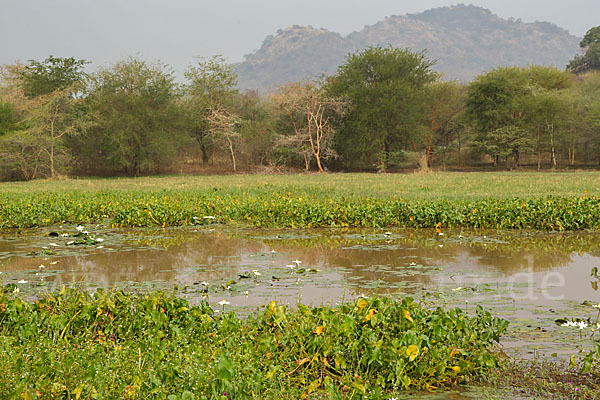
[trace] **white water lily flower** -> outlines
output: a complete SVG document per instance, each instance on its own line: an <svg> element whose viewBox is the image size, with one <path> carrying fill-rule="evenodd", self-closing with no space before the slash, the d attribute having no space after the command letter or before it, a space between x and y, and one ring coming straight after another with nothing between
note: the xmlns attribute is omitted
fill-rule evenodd
<svg viewBox="0 0 600 400"><path fill-rule="evenodd" d="M384 233L384 236L388 237L392 235L392 234L393 233L388 231Z"/></svg>
<svg viewBox="0 0 600 400"><path fill-rule="evenodd" d="M412 262L408 265L412 266L416 266L418 264L416 262Z"/></svg>
<svg viewBox="0 0 600 400"><path fill-rule="evenodd" d="M102 238L96 238L95 240L98 242L102 242L105 240Z"/></svg>
<svg viewBox="0 0 600 400"><path fill-rule="evenodd" d="M205 216L202 218L207 219L214 219L217 217L213 216Z"/></svg>
<svg viewBox="0 0 600 400"><path fill-rule="evenodd" d="M444 235L443 232L439 232L438 235L439 236L443 236Z"/></svg>
<svg viewBox="0 0 600 400"><path fill-rule="evenodd" d="M263 275L257 270L252 270L252 273L257 276Z"/></svg>
<svg viewBox="0 0 600 400"><path fill-rule="evenodd" d="M59 247L59 245L55 243L49 243L49 246L58 247Z"/></svg>
<svg viewBox="0 0 600 400"><path fill-rule="evenodd" d="M454 288L453 287L452 291L459 291L463 289L463 288L459 286L460 287Z"/></svg>
<svg viewBox="0 0 600 400"><path fill-rule="evenodd" d="M297 267L298 266L303 262L297 259L293 261L294 265L295 263Z"/></svg>
<svg viewBox="0 0 600 400"><path fill-rule="evenodd" d="M561 324L561 326L570 327L576 327L578 326L576 322L572 321L566 321L565 323Z"/></svg>
<svg viewBox="0 0 600 400"><path fill-rule="evenodd" d="M206 287L210 284L208 282L204 281L203 282L202 280L201 285Z"/></svg>
<svg viewBox="0 0 600 400"><path fill-rule="evenodd" d="M102 245L95 247L98 249L102 249L105 247Z"/></svg>
<svg viewBox="0 0 600 400"><path fill-rule="evenodd" d="M20 291L20 289L19 288L15 288L13 291L13 294L19 293Z"/></svg>
<svg viewBox="0 0 600 400"><path fill-rule="evenodd" d="M43 264L39 265L38 269L39 268L40 269L45 269L46 268Z"/></svg>
<svg viewBox="0 0 600 400"><path fill-rule="evenodd" d="M224 299L219 302L217 303L223 306L225 305L229 305L231 303L227 301Z"/></svg>
<svg viewBox="0 0 600 400"><path fill-rule="evenodd" d="M75 243L75 241L70 241L66 243L67 245L71 245Z"/></svg>
<svg viewBox="0 0 600 400"><path fill-rule="evenodd" d="M67 237L70 235L68 233L64 233L59 236L63 237Z"/></svg>
<svg viewBox="0 0 600 400"><path fill-rule="evenodd" d="M593 308L600 309L600 303L598 304L592 305Z"/></svg>
<svg viewBox="0 0 600 400"><path fill-rule="evenodd" d="M84 231L85 228L83 227L85 226L79 225L75 228L75 229L80 232Z"/></svg>
<svg viewBox="0 0 600 400"><path fill-rule="evenodd" d="M245 291L245 296L248 297L249 293L249 291Z"/></svg>
<svg viewBox="0 0 600 400"><path fill-rule="evenodd" d="M192 219L197 220L198 218L199 217L196 216L192 217Z"/></svg>
<svg viewBox="0 0 600 400"><path fill-rule="evenodd" d="M288 267L291 271L292 270L297 266L293 264L289 264L288 266L287 264L287 269Z"/></svg>
<svg viewBox="0 0 600 400"><path fill-rule="evenodd" d="M23 279L24 280L19 280L18 282L19 284L23 284L27 283L27 281Z"/></svg>
<svg viewBox="0 0 600 400"><path fill-rule="evenodd" d="M577 327L581 330L582 330L588 327L588 324L584 321L580 321L576 323Z"/></svg>

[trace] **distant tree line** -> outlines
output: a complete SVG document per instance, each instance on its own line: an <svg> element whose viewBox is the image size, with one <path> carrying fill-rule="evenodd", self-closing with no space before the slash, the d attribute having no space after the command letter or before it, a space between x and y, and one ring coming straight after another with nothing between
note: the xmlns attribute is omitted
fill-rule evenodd
<svg viewBox="0 0 600 400"><path fill-rule="evenodd" d="M218 171L293 169L355 171L383 171L405 169L501 167L556 168L581 165L600 165L600 26L590 30L581 42L582 54L575 57L565 71L545 66L501 67L480 75L468 84L445 81L431 69L433 63L423 53L389 47L371 47L348 56L336 73L314 82L292 82L262 96L255 92L239 93L233 69L220 57L201 59L185 71L185 84L177 83L168 65L129 58L87 75L84 71L86 61L52 56L42 61L2 66L0 80L0 180L19 180L70 175L135 176L145 174L192 171L209 168Z"/></svg>

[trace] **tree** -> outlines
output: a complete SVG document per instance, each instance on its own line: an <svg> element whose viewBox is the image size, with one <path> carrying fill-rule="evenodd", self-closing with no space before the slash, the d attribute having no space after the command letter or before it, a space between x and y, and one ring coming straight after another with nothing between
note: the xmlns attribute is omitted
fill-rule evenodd
<svg viewBox="0 0 600 400"><path fill-rule="evenodd" d="M345 107L341 100L329 97L322 87L312 84L290 83L279 88L277 92L271 94L271 100L275 105L280 113L293 127L293 135L283 135L281 142L284 146L290 147L303 156L306 170L310 169L311 160L315 159L319 172L324 172L322 161L337 155L333 147L333 141L335 130L330 120L334 116L342 116Z"/></svg>
<svg viewBox="0 0 600 400"><path fill-rule="evenodd" d="M600 70L600 26L589 29L588 31L580 43L580 47L584 53L583 55L576 55L574 59L569 62L567 69L574 73L583 73L592 70Z"/></svg>
<svg viewBox="0 0 600 400"><path fill-rule="evenodd" d="M509 67L498 68L479 76L467 86L466 111L475 131L475 144L485 153L493 157L495 165L500 156L513 156L514 165L518 165L521 152L531 150L530 141L520 139L521 129L532 138L536 138L538 153L538 166L540 165L541 153L548 137L552 165L556 166L555 138L558 133L559 122L564 119L563 111L567 108L563 98L563 91L570 86L570 79L567 73L551 67L531 66L527 68ZM513 150L497 147L498 136L506 135L506 139L499 142L508 145L514 142L520 146L510 145ZM516 137L520 140L513 141Z"/></svg>
<svg viewBox="0 0 600 400"><path fill-rule="evenodd" d="M240 117L240 124L239 128L240 138L240 154L245 158L247 165L265 165L270 162L277 137L274 127L276 119L270 111L270 103L263 100L257 91L248 91L236 97L235 107Z"/></svg>
<svg viewBox="0 0 600 400"><path fill-rule="evenodd" d="M137 175L158 170L162 164L167 163L181 147L182 139L180 121L180 109L177 103L178 93L172 72L163 64L152 64L133 58L119 62L108 68L102 68L91 77L91 85L86 98L87 112L92 116L95 125L77 146L79 150L81 163L90 170L98 172L116 172L120 171L129 175Z"/></svg>
<svg viewBox="0 0 600 400"><path fill-rule="evenodd" d="M237 166L234 144L240 136L238 129L240 124L239 117L225 108L213 107L208 117L208 130L215 139L215 143L219 146L221 141L228 148L232 164L232 171L237 172Z"/></svg>
<svg viewBox="0 0 600 400"><path fill-rule="evenodd" d="M30 98L42 95L47 95L59 89L72 88L78 88L75 84L82 81L85 77L83 69L87 61L73 58L65 58L55 57L51 55L43 61L30 60L28 64L21 73L20 78L23 90L25 95Z"/></svg>
<svg viewBox="0 0 600 400"><path fill-rule="evenodd" d="M1 136L15 129L17 122L16 111L14 107L11 103L0 100L0 136Z"/></svg>
<svg viewBox="0 0 600 400"><path fill-rule="evenodd" d="M425 124L427 131L424 139L426 166L431 168L431 160L435 149L439 149L442 155L442 161L445 167L445 156L454 139L458 136L463 128L460 122L461 117L464 111L464 88L453 82L437 81L427 86L426 92L427 96L426 107L427 111Z"/></svg>
<svg viewBox="0 0 600 400"><path fill-rule="evenodd" d="M487 140L477 144L487 153L496 155L500 157L505 157L506 161L506 166L509 170L515 167L519 162L519 157L523 152L533 150L536 142L530 136L525 129L516 124L506 125L496 129L488 134Z"/></svg>
<svg viewBox="0 0 600 400"><path fill-rule="evenodd" d="M234 102L239 92L235 89L237 78L233 71L233 67L227 64L222 56L216 56L208 59L200 58L196 65L188 67L184 74L188 82L185 89L185 97L184 101L189 128L192 136L199 144L202 154L203 164L207 164L215 146L226 147L232 158L232 164L235 171L235 155L233 139L234 129L222 129L225 125L233 128L235 124L228 123L222 125L224 116L231 123L235 113ZM214 121L222 121L215 125Z"/></svg>
<svg viewBox="0 0 600 400"><path fill-rule="evenodd" d="M372 47L349 55L345 63L339 67L337 72L327 80L326 86L329 96L340 98L348 103L348 108L338 139L338 151L349 160L359 159L371 163L375 154L379 168L385 169L391 155L410 146L414 147L414 133L419 127L425 113L425 86L435 80L438 75L429 69L434 63L426 58L423 52L414 53L407 49Z"/></svg>
<svg viewBox="0 0 600 400"><path fill-rule="evenodd" d="M548 147L550 155L550 161L552 168L556 168L558 164L556 146L559 140L560 128L563 123L567 118L567 114L569 109L567 98L564 93L556 90L550 90L539 88L537 90L533 89L527 97L522 99L524 114L524 125L528 122L530 131L535 135L535 139L537 151L537 165L539 170L541 167L541 155L543 147Z"/></svg>
<svg viewBox="0 0 600 400"><path fill-rule="evenodd" d="M66 144L66 139L84 132L88 125L86 116L82 115L77 108L78 100L71 98L71 93L76 89L72 86L61 88L47 94L37 96L32 102L34 103L27 112L27 117L24 122L26 127L23 133L29 135L35 142L40 153L47 162L50 177L55 178L59 173L67 170L71 164L71 153Z"/></svg>
<svg viewBox="0 0 600 400"><path fill-rule="evenodd" d="M3 86L2 95L5 99L5 104L9 104L12 115L12 124L5 135L3 147L8 154L4 157L9 169L11 165L18 168L24 179L33 179L39 176L49 176L54 178L68 170L71 166L71 153L66 143L67 138L79 134L85 127L85 119L78 108L79 99L73 98L72 94L82 89L79 81L66 87L57 88L47 93L29 97L25 95L24 69L19 66L13 66L5 70L4 81L8 84Z"/></svg>
<svg viewBox="0 0 600 400"><path fill-rule="evenodd" d="M15 64L13 65L4 65L0 66L0 135L5 134L11 131L19 129L19 123L24 117L23 110L28 109L26 105L31 100L25 96L21 82L22 71L24 70L25 66L21 64Z"/></svg>

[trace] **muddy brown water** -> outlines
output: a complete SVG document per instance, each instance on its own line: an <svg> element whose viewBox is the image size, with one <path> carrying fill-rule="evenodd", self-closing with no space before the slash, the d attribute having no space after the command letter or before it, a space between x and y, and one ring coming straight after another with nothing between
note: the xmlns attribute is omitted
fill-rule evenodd
<svg viewBox="0 0 600 400"><path fill-rule="evenodd" d="M22 294L34 296L58 289L63 285L89 288L122 287L131 290L171 289L176 285L179 294L194 303L206 298L217 309L233 309L242 313L252 311L273 300L293 306L298 302L316 305L349 301L360 295L413 296L432 306L459 306L473 314L478 304L512 323L501 344L507 354L520 358L553 357L567 359L575 350L589 348L600 335L591 329L595 324L598 313L591 305L600 302L597 279L591 275L592 269L600 266L600 233L557 233L489 231L449 231L440 235L434 230L333 229L311 230L269 230L215 226L161 230L113 230L98 226L86 226L93 236L104 240L89 246L68 244L76 232L73 226L46 229L19 235L3 234L0 238L0 281L1 285L14 284ZM559 318L576 318L589 321L590 327L583 330L558 326L554 321ZM223 299L231 304L224 306L217 304ZM49 237L51 231L62 236Z"/></svg>

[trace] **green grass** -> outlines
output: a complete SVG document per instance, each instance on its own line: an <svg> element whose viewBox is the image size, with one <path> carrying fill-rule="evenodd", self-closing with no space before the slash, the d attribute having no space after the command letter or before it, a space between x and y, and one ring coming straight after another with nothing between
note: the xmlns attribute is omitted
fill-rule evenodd
<svg viewBox="0 0 600 400"><path fill-rule="evenodd" d="M383 198L394 197L409 199L432 200L436 199L465 200L497 199L514 197L527 198L537 198L551 195L565 197L600 194L600 172L594 171L580 172L472 172L467 173L451 172L446 173L442 172L423 174L306 174L284 175L236 175L202 176L172 176L131 178L44 180L28 182L0 183L0 193L29 193L74 191L93 192L112 190L133 190L145 192L154 192L162 190L192 191L213 189L255 191L262 192L287 190L299 194L329 194Z"/></svg>
<svg viewBox="0 0 600 400"><path fill-rule="evenodd" d="M211 222L252 224L258 226L295 227L344 226L388 227L395 226L431 228L439 223L444 227L464 226L477 228L564 230L600 229L600 173L592 172L562 173L446 173L395 175L353 174L212 176L206 177L160 177L129 179L94 179L0 184L0 229L8 230L74 223L106 222L115 226L178 226Z"/></svg>
<svg viewBox="0 0 600 400"><path fill-rule="evenodd" d="M362 298L335 307L307 307L299 303L294 311L273 303L241 320L235 313L217 312L204 303L194 307L171 294L155 292L140 296L117 292L98 291L94 295L65 289L32 303L5 294L0 297L0 397L4 399L96 398L101 399L129 398L142 399L279 399L286 398L387 399L393 394L408 390L421 390L467 382L499 365L493 350L509 322L493 317L479 306L473 317L458 309L427 309L410 299Z"/></svg>

